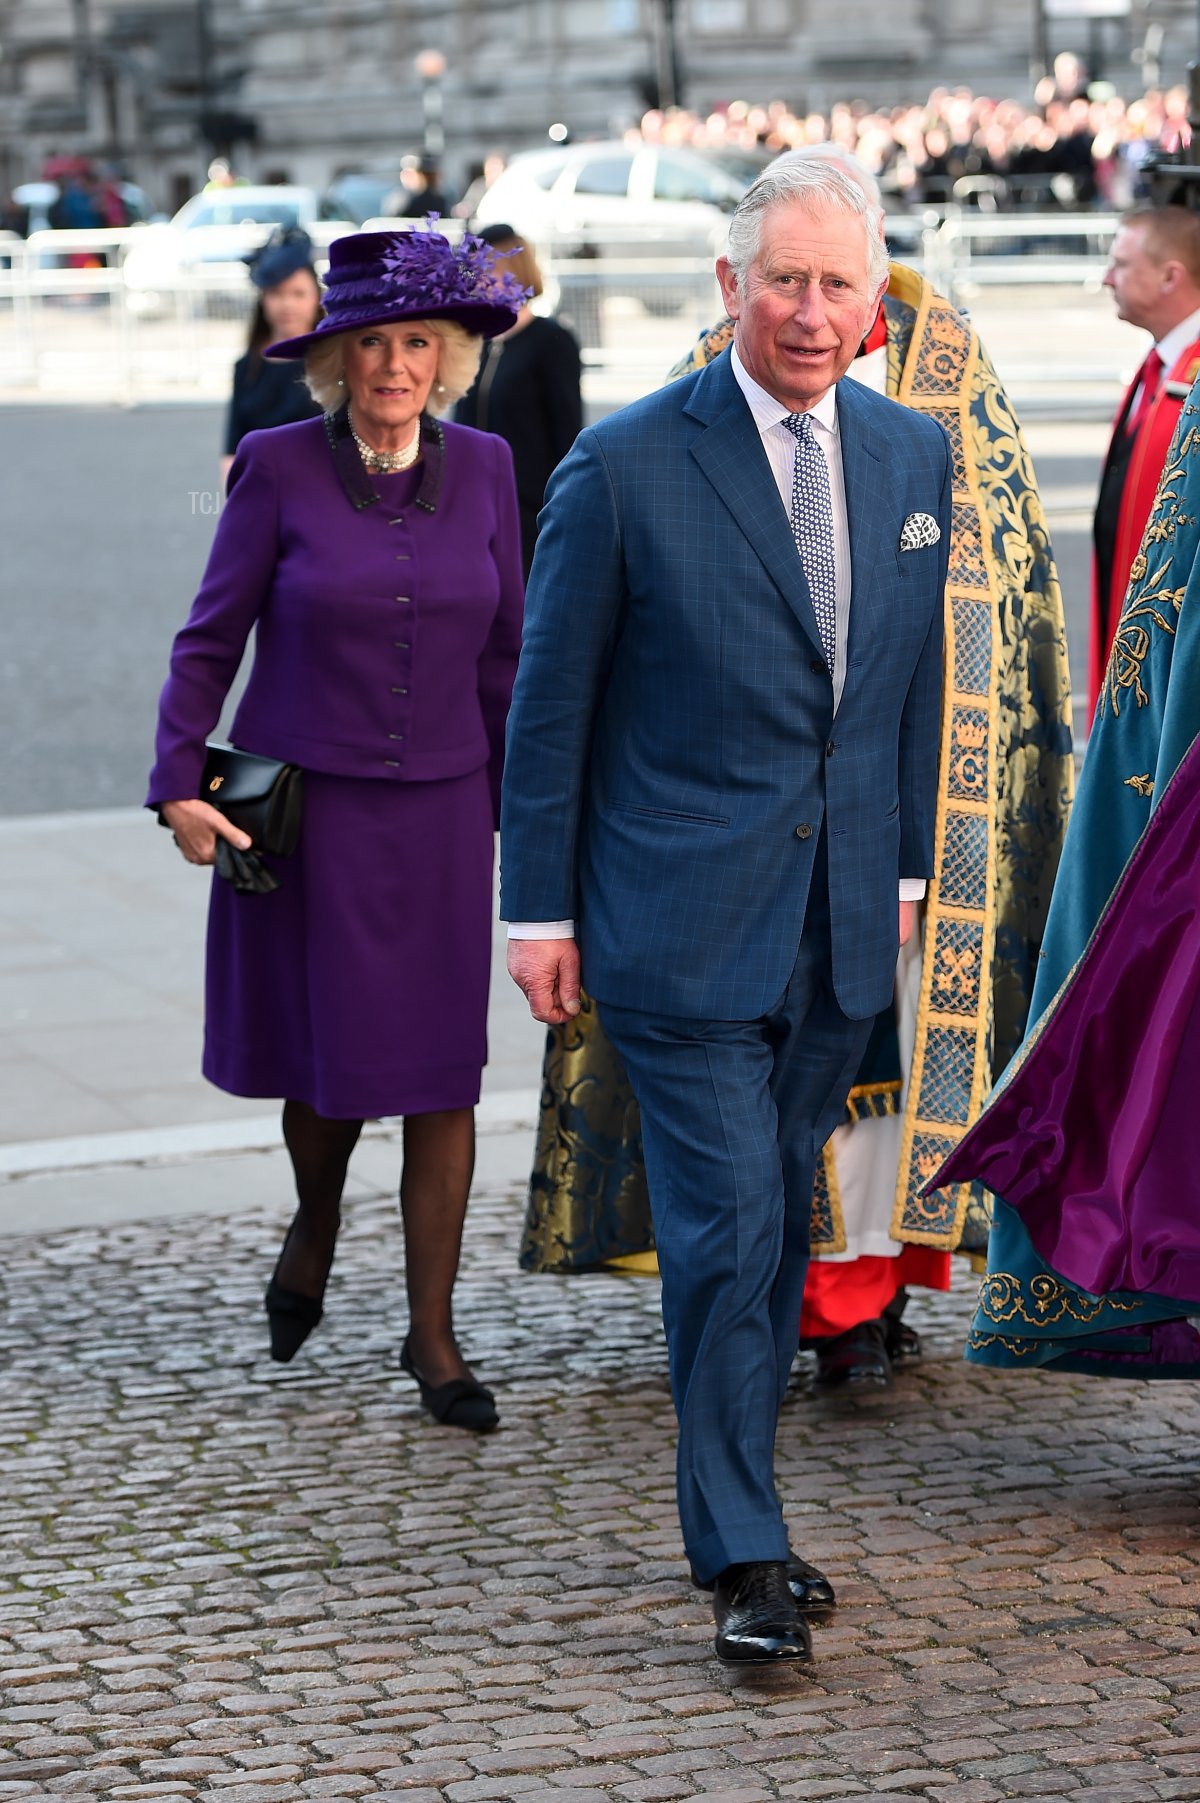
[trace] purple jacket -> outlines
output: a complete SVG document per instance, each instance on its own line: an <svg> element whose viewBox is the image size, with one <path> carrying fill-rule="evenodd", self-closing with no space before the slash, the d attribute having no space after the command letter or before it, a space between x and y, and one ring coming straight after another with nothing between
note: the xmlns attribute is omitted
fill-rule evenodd
<svg viewBox="0 0 1200 1803"><path fill-rule="evenodd" d="M459 777L488 764L497 810L506 720L520 646L523 593L520 535L511 452L498 437L425 419L420 483L412 502L395 508L375 494L342 415L249 434L239 448L203 581L186 624L175 639L159 714L157 752L146 805L198 795L205 752L252 628L257 628L253 668L230 735L241 748L330 774L405 782Z"/></svg>

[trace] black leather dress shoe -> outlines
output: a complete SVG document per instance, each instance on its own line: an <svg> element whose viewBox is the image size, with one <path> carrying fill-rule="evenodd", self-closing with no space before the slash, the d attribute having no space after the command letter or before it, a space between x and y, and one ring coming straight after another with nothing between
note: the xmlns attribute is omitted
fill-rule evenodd
<svg viewBox="0 0 1200 1803"><path fill-rule="evenodd" d="M814 1383L824 1388L879 1389L888 1387L892 1381L892 1369L887 1350L883 1325L872 1319L844 1333L814 1342L817 1360Z"/></svg>
<svg viewBox="0 0 1200 1803"><path fill-rule="evenodd" d="M817 1568L790 1552L785 1569L788 1587L799 1610L806 1615L825 1615L836 1607L835 1591L828 1578Z"/></svg>
<svg viewBox="0 0 1200 1803"><path fill-rule="evenodd" d="M818 1618L832 1612L836 1606L836 1598L830 1580L814 1566L790 1552L784 1569L787 1584L797 1608L805 1616ZM692 1581L697 1588L711 1593L715 1589L712 1582L703 1583L692 1573Z"/></svg>
<svg viewBox="0 0 1200 1803"><path fill-rule="evenodd" d="M713 1590L713 1607L716 1624L715 1651L721 1662L735 1664L786 1661L801 1662L811 1660L811 1635L789 1589L784 1561L737 1563L726 1568L717 1578Z"/></svg>

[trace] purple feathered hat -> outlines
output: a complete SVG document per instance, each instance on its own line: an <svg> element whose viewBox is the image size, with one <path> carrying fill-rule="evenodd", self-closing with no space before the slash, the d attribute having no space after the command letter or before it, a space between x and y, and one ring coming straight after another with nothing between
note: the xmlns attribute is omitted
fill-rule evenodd
<svg viewBox="0 0 1200 1803"><path fill-rule="evenodd" d="M429 223L423 230L348 234L332 241L323 300L324 314L313 332L266 346L263 355L276 359L297 359L334 334L412 318L450 318L458 321L469 332L489 339L511 329L528 292L511 273L497 267L497 253L481 239L466 233L455 246Z"/></svg>

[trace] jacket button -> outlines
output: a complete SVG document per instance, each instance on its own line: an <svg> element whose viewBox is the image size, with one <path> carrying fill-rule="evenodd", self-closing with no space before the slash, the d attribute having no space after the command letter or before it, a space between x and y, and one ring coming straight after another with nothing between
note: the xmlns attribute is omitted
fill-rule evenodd
<svg viewBox="0 0 1200 1803"><path fill-rule="evenodd" d="M401 604L411 604L410 597L399 595L394 599Z"/></svg>
<svg viewBox="0 0 1200 1803"><path fill-rule="evenodd" d="M806 840L810 838L812 834L812 826L806 822L795 826L795 833L796 837L802 840Z"/></svg>
<svg viewBox="0 0 1200 1803"><path fill-rule="evenodd" d="M824 661L817 659L813 659L810 663L810 671L815 674L823 674L827 673L827 667Z"/></svg>
<svg viewBox="0 0 1200 1803"><path fill-rule="evenodd" d="M830 758L834 755L835 749L834 741L829 741L826 746L826 757Z"/></svg>

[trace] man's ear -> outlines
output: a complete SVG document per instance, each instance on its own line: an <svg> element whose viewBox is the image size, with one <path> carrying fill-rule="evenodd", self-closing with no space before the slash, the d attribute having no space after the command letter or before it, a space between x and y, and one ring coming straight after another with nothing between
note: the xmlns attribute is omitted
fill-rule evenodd
<svg viewBox="0 0 1200 1803"><path fill-rule="evenodd" d="M1169 259L1162 264L1162 288L1165 293L1172 293L1181 286L1186 274L1183 264L1174 259Z"/></svg>
<svg viewBox="0 0 1200 1803"><path fill-rule="evenodd" d="M732 319L737 320L740 316L740 293L736 275L727 257L721 255L716 264L716 274L721 290L726 312Z"/></svg>

